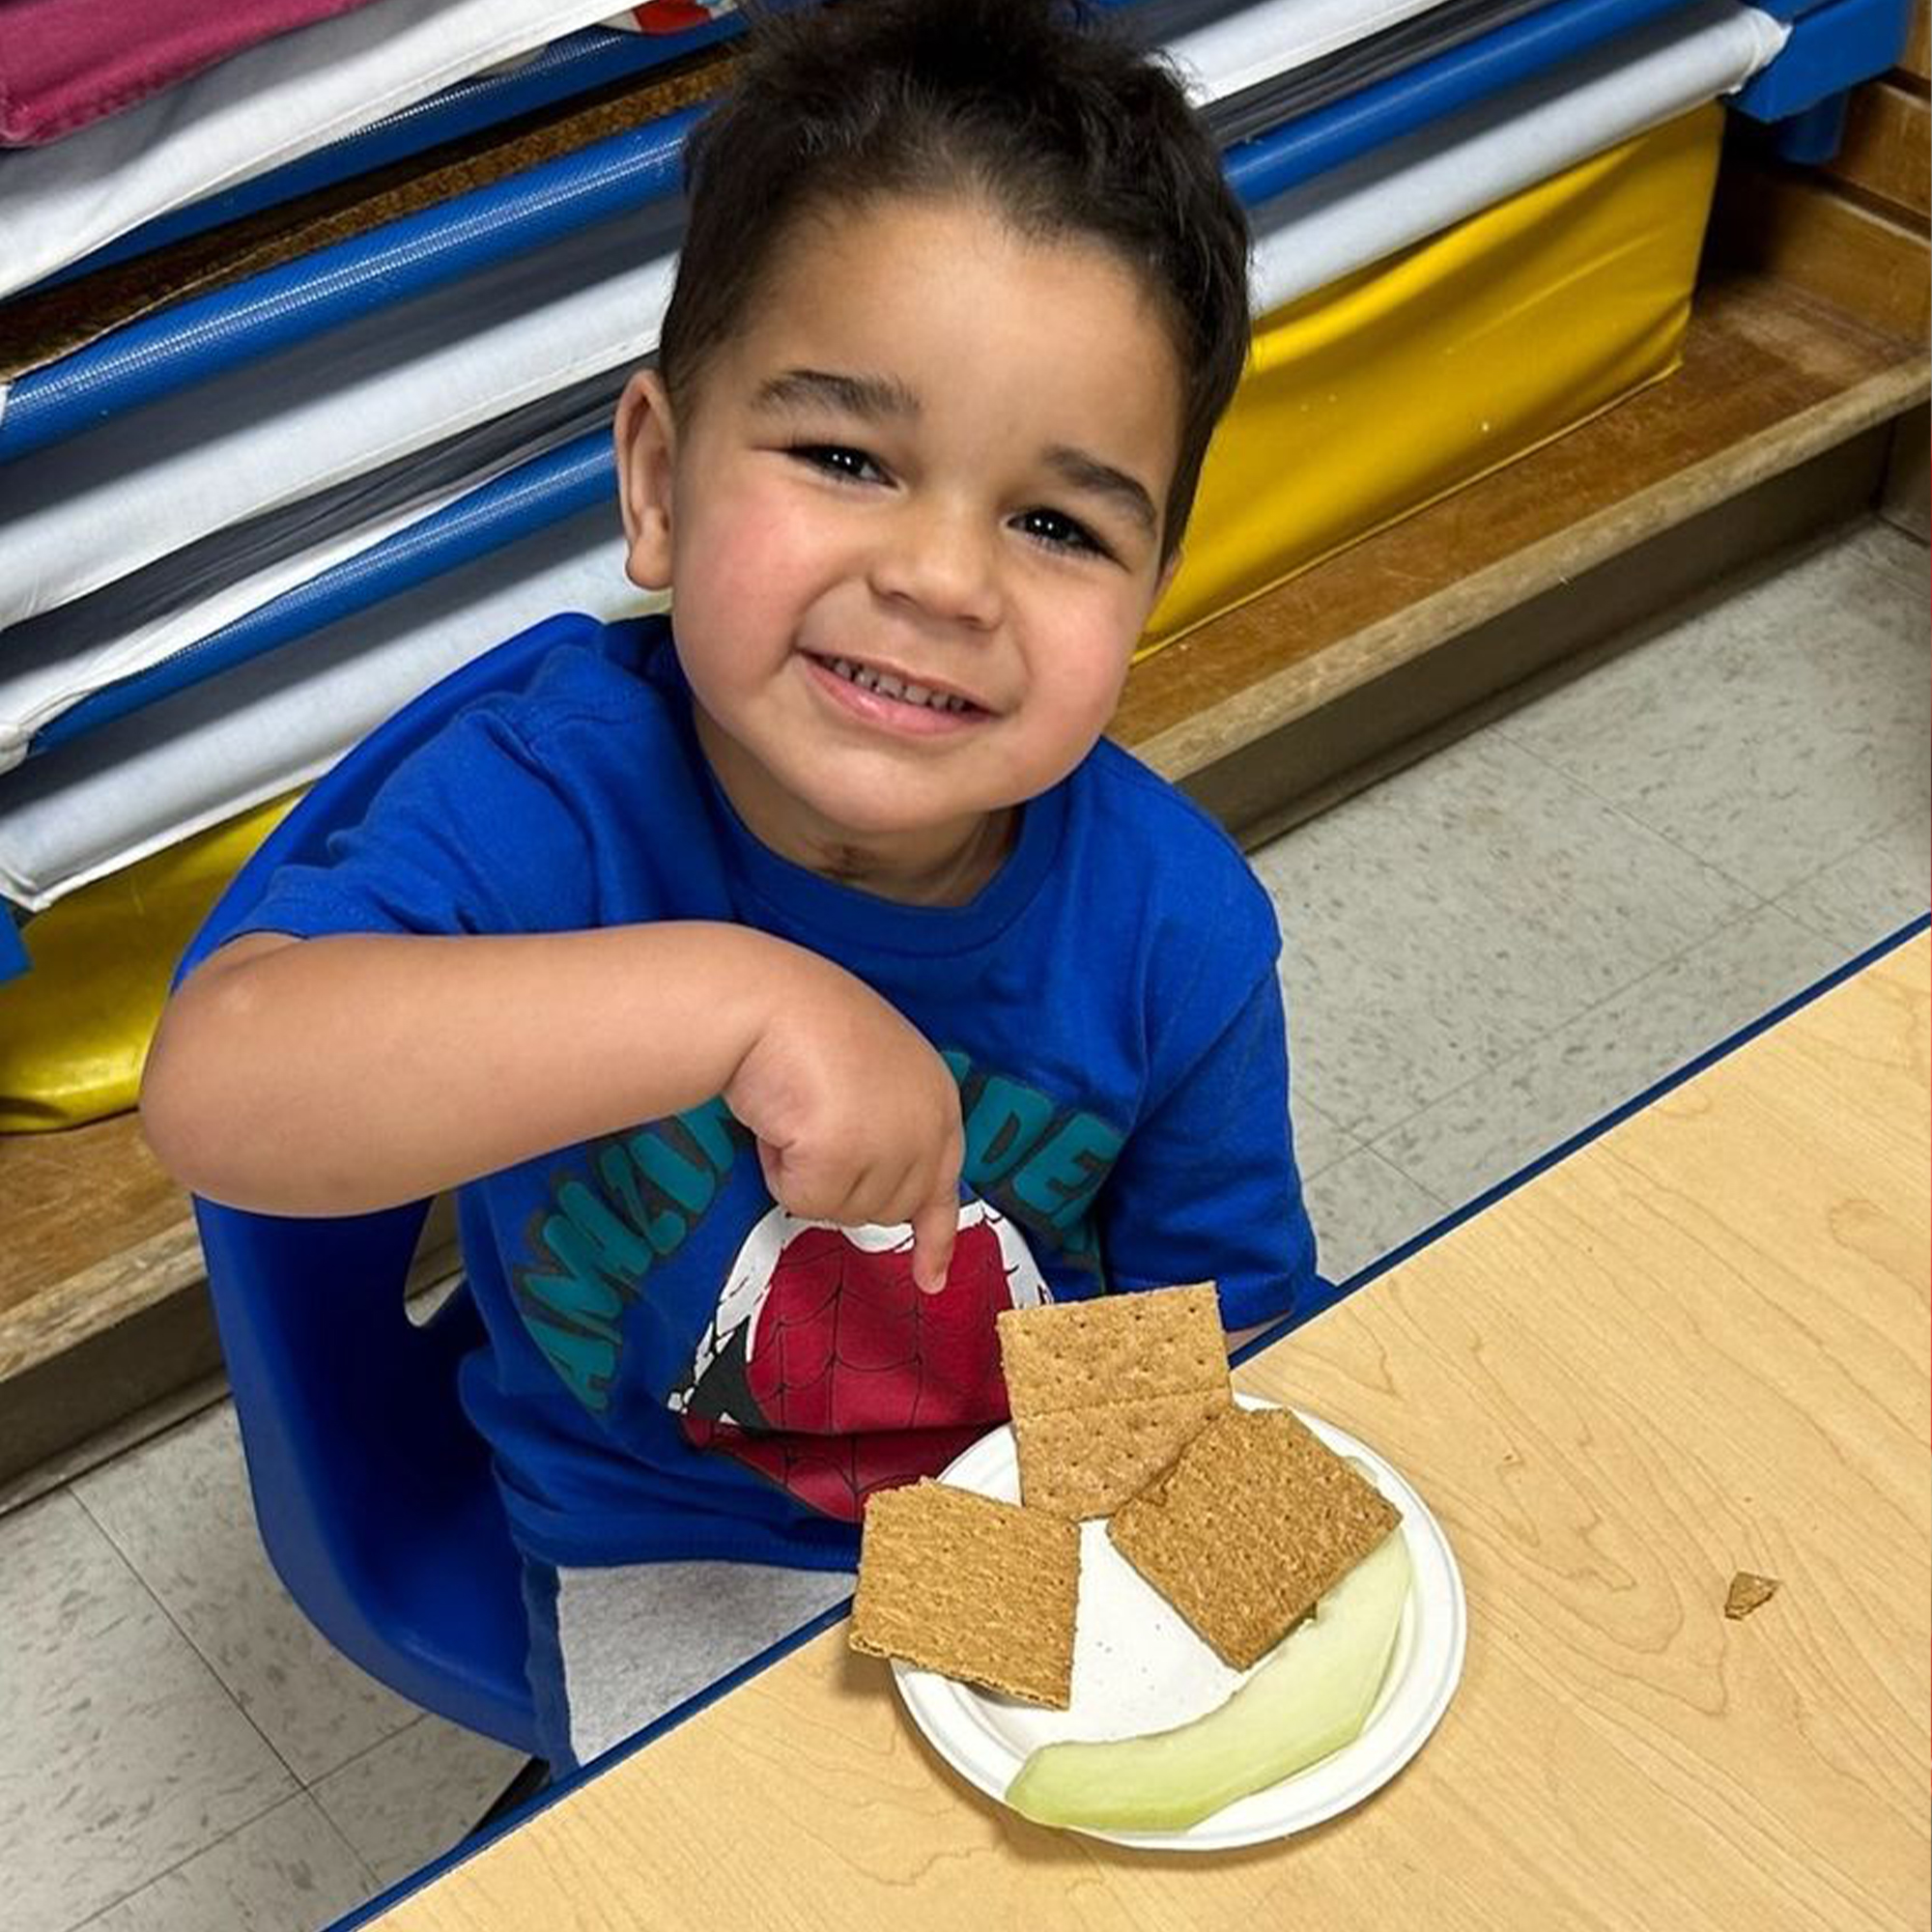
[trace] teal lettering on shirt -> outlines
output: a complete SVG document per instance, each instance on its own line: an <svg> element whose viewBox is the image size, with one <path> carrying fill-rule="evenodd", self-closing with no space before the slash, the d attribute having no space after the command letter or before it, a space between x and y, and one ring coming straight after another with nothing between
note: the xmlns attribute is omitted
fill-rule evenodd
<svg viewBox="0 0 1932 1932"><path fill-rule="evenodd" d="M1122 1150L1122 1136L1092 1115L1076 1112L1065 1118L1052 1136L1042 1141L1014 1174L1010 1183L1014 1196L1042 1215L1057 1229L1065 1229L1084 1213Z"/></svg>
<svg viewBox="0 0 1932 1932"><path fill-rule="evenodd" d="M621 1144L607 1145L596 1157L596 1173L632 1225L639 1229L656 1256L672 1254L690 1232L690 1219L666 1205L662 1192L642 1186L643 1149L655 1144L654 1137L645 1131Z"/></svg>
<svg viewBox="0 0 1932 1932"><path fill-rule="evenodd" d="M658 1134L644 1133L633 1136L626 1146L642 1175L678 1205L694 1220L705 1210L716 1191L717 1178L714 1171L686 1158Z"/></svg>
<svg viewBox="0 0 1932 1932"><path fill-rule="evenodd" d="M731 1114L724 1098L719 1096L674 1117L674 1125L683 1128L691 1135L697 1154L709 1163L716 1174L721 1176L731 1167L740 1149L750 1143L750 1135Z"/></svg>
<svg viewBox="0 0 1932 1932"><path fill-rule="evenodd" d="M979 1192L998 1182L1023 1159L1055 1116L1055 1105L1047 1095L1006 1077L994 1073L987 1076L965 1115L963 1177L968 1186Z"/></svg>
<svg viewBox="0 0 1932 1932"><path fill-rule="evenodd" d="M611 1382L614 1379L619 1352L617 1338L590 1335L533 1319L525 1311L526 1325L566 1386L586 1409L600 1412L609 1406Z"/></svg>

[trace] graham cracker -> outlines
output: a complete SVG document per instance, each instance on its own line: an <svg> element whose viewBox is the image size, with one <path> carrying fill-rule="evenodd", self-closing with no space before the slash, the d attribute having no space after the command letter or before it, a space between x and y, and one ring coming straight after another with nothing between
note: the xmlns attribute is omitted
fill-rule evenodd
<svg viewBox="0 0 1932 1932"><path fill-rule="evenodd" d="M1030 1702L1065 1710L1069 1705L1079 1567L1079 1530L1071 1521L926 1479L912 1486L875 1492L865 1506L859 1574L849 1638L853 1649L906 1662Z"/></svg>
<svg viewBox="0 0 1932 1932"><path fill-rule="evenodd" d="M1167 1471L1190 1439L1230 1406L1226 1388L1039 1414L1015 1427L1021 1490L1028 1505L1075 1520L1108 1515Z"/></svg>
<svg viewBox="0 0 1932 1932"><path fill-rule="evenodd" d="M1232 1668L1246 1669L1273 1647L1338 1579L1387 1537L1401 1515L1358 1471L1321 1442L1291 1410L1230 1411L1194 1437L1167 1475L1117 1512L1108 1527L1113 1544Z"/></svg>
<svg viewBox="0 0 1932 1932"><path fill-rule="evenodd" d="M1004 1311L996 1321L1017 1449L1022 1497L1028 1505L1076 1519L1109 1515L1165 1470L1208 1421L1233 1407L1225 1342L1213 1283Z"/></svg>

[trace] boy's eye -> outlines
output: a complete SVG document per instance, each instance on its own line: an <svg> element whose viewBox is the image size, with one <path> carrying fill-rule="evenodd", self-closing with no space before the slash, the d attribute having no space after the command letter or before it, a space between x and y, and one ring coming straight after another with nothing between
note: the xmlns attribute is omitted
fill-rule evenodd
<svg viewBox="0 0 1932 1932"><path fill-rule="evenodd" d="M1047 508L1035 508L1022 513L1016 520L1017 526L1029 536L1051 548L1087 553L1103 556L1111 554L1106 548L1086 526L1061 512Z"/></svg>
<svg viewBox="0 0 1932 1932"><path fill-rule="evenodd" d="M848 446L817 444L796 444L788 451L793 457L810 466L835 475L856 481L883 480L883 473L875 463L865 452Z"/></svg>

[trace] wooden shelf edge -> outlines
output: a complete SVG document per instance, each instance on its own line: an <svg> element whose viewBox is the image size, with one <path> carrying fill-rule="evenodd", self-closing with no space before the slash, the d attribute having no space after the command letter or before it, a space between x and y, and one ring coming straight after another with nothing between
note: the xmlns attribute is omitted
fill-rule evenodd
<svg viewBox="0 0 1932 1932"><path fill-rule="evenodd" d="M0 1393L11 1380L183 1295L200 1295L208 1279L192 1208L184 1194L179 1214L148 1236L102 1254L0 1314ZM460 1265L452 1204L446 1197L436 1204L407 1281L406 1295L413 1295L449 1276Z"/></svg>
<svg viewBox="0 0 1932 1932"><path fill-rule="evenodd" d="M207 1277L191 1209L185 1207L180 1219L149 1237L108 1254L0 1315L0 1384L52 1356L66 1352L177 1294L197 1290Z"/></svg>
<svg viewBox="0 0 1932 1932"><path fill-rule="evenodd" d="M76 1471L189 1415L226 1389L198 1230L185 1195L179 1211L146 1236L105 1252L96 1242L90 1259L0 1313L0 1513L42 1494L57 1470ZM404 1292L412 1299L443 1291L460 1271L451 1201L435 1203Z"/></svg>

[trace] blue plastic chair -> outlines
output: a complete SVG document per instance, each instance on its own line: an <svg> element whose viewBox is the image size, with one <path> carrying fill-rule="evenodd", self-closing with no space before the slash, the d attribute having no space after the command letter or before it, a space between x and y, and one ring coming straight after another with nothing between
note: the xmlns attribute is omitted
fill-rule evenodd
<svg viewBox="0 0 1932 1932"><path fill-rule="evenodd" d="M460 1291L421 1328L407 1319L403 1288L429 1203L351 1217L302 1220L243 1211L195 1198L194 1203L261 1534L274 1568L301 1609L344 1655L407 1698L460 1724L534 1754L536 1731L525 1670L526 1632L518 1563L483 1445L459 1407L456 1365L484 1336L469 1297ZM242 868L210 915L177 971L178 981L234 933L281 864L322 860L329 835L359 820L375 791L402 758L477 696L523 687L545 653L564 642L598 643L601 628L587 616L555 616L474 660L413 699L321 780Z"/></svg>

